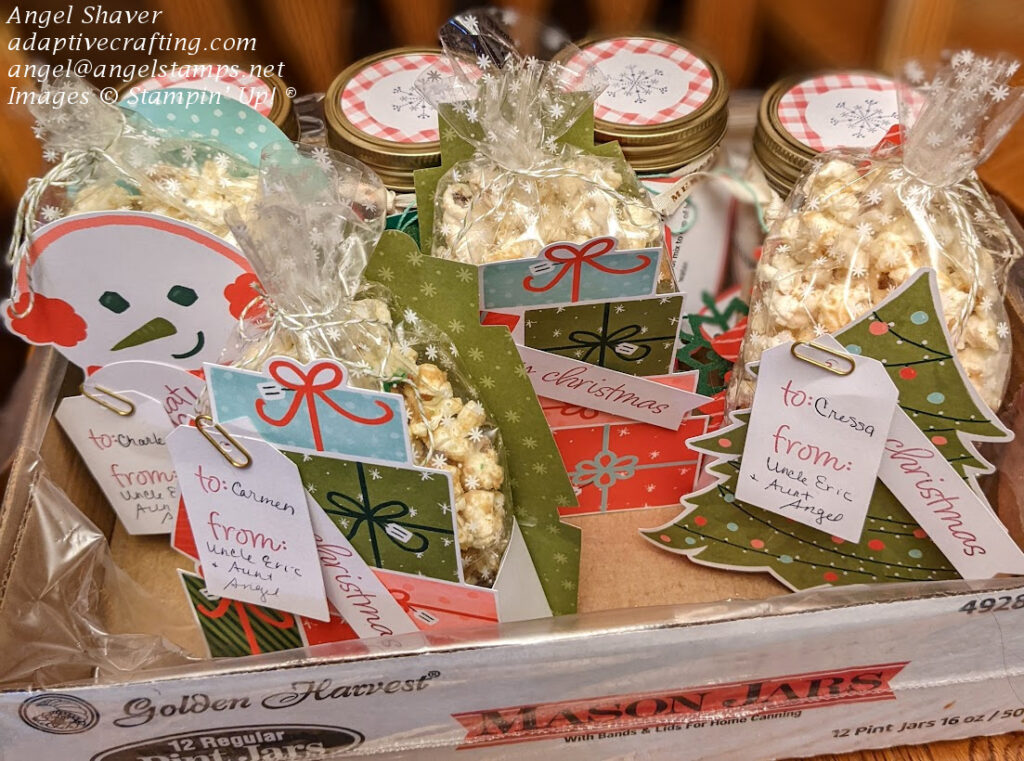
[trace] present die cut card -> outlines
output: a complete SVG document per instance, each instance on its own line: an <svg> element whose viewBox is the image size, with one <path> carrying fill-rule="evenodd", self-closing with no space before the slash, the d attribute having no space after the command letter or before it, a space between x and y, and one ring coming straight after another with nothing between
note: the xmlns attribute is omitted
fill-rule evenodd
<svg viewBox="0 0 1024 761"><path fill-rule="evenodd" d="M403 398L395 394L353 388L348 385L348 372L340 362L324 359L304 364L287 357L271 357L266 361L262 373L217 365L207 365L206 370L214 419L218 422L246 419L261 437L276 446L296 451L325 452L373 460L401 463L412 461Z"/></svg>
<svg viewBox="0 0 1024 761"><path fill-rule="evenodd" d="M253 299L256 279L242 253L225 241L194 226L161 216L139 212L97 212L68 217L43 226L33 235L16 274L16 298L0 304L6 324L15 333L34 344L51 345L77 365L88 371L115 362L131 360L161 362L192 372L217 359L245 306Z"/></svg>
<svg viewBox="0 0 1024 761"><path fill-rule="evenodd" d="M617 252L616 238L606 236L592 239L581 244L562 242L546 245L535 258L490 263L479 266L481 309L488 310L545 305L556 305L654 294L659 274L661 249L655 248Z"/></svg>
<svg viewBox="0 0 1024 761"><path fill-rule="evenodd" d="M307 492L324 511L366 563L374 567L456 582L463 582L454 511L454 494L450 475L446 472L411 466L401 467L296 453L286 453L298 469Z"/></svg>
<svg viewBox="0 0 1024 761"><path fill-rule="evenodd" d="M750 572L767 572L794 590L827 585L949 579L963 576L916 516L937 514L946 534L960 530L965 513L954 515L942 495L928 491L935 483L923 483L916 493L908 492L914 513L895 495L884 478L876 481L861 538L856 544L747 505L736 497L736 486L747 436L748 412L738 412L729 426L690 443L715 459L706 468L716 483L685 498L686 510L673 522L640 532L653 544L702 564ZM1012 435L981 401L959 364L944 322L934 271L924 268L866 315L834 335L846 352L881 360L900 394L896 420L902 414L928 443L933 456L922 459L932 467L940 458L973 491L977 474L991 471L992 466L976 452L976 441L1008 441ZM904 447L886 442L897 470L914 481L931 480L928 472L914 473L923 461L899 456ZM987 536L997 544L984 548L1002 554L1005 572L1015 572L1017 561L1002 532L993 531ZM986 522L988 531L996 520L989 507L969 513L973 519ZM960 551L959 563L970 559L943 536L951 555Z"/></svg>
<svg viewBox="0 0 1024 761"><path fill-rule="evenodd" d="M600 303L552 307L526 310L522 323L523 341L525 346L636 376L662 375L672 372L679 343L679 326L684 303L683 294L668 294L637 299L622 299Z"/></svg>

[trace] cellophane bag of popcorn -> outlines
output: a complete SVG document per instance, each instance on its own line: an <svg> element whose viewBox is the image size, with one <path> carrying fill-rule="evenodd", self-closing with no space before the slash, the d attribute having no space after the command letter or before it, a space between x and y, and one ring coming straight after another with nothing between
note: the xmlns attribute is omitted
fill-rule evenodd
<svg viewBox="0 0 1024 761"><path fill-rule="evenodd" d="M414 463L451 473L455 495L458 537L467 582L490 586L511 535L512 507L500 432L459 367L456 346L439 330L409 310L399 314L385 288L363 282L363 270L386 225L386 190L378 177L361 162L326 148L286 145L269 147L264 153L257 197L247 208L227 216L233 233L260 280L222 363L258 371L271 356L287 356L303 362L330 358L344 364L353 386L403 395L407 411Z"/></svg>
<svg viewBox="0 0 1024 761"><path fill-rule="evenodd" d="M228 209L251 198L256 188L257 168L216 142L184 137L181 133L159 127L131 110L103 102L97 90L83 80L71 77L43 85L40 100L30 107L36 120L35 132L44 146L44 157L55 164L45 176L32 181L22 201L19 219L26 232L43 223L75 213L106 210L132 210L160 214L197 225L224 238L231 236L224 218Z"/></svg>
<svg viewBox="0 0 1024 761"><path fill-rule="evenodd" d="M755 380L749 367L767 348L791 341L805 341L836 330L862 316L924 266L936 269L944 313L962 365L986 404L999 408L1009 374L1011 343L1003 296L1008 269L1021 254L1021 247L976 176L975 169L990 154L1024 109L1024 92L1008 83L1019 67L1017 61L984 58L967 51L954 54L930 76L919 63L908 63L900 93L900 129L869 153L842 149L822 154L801 177L768 234L756 272L748 330L730 383L729 400L732 408L750 406Z"/></svg>
<svg viewBox="0 0 1024 761"><path fill-rule="evenodd" d="M462 13L448 21L440 35L446 58L418 77L417 87L453 130L474 149L472 157L453 164L438 184L435 198L432 255L477 264L536 256L544 245L561 241L580 243L603 234L616 237L621 251L661 245L660 218L625 160L591 154L563 139L578 117L590 110L608 82L594 65L557 63L573 58L563 46L553 60L543 60L520 49L535 51L534 43L551 42L553 30L520 38L526 25L509 12L490 9Z"/></svg>

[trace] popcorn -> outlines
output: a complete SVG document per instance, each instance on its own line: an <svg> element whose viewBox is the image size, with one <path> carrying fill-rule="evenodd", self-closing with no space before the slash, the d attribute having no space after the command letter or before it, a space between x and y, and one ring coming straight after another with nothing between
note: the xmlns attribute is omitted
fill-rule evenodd
<svg viewBox="0 0 1024 761"><path fill-rule="evenodd" d="M435 365L427 363L416 367L402 391L407 406L414 449L420 457L432 463L431 450L446 459L441 469L451 475L456 499L456 521L465 577L469 583L492 583L508 540L503 488L506 478L492 435L482 435L480 429L486 422L486 410L477 400L465 401L455 395L446 372Z"/></svg>
<svg viewBox="0 0 1024 761"><path fill-rule="evenodd" d="M1009 341L997 331L1002 299L997 271L1004 271L1014 251L988 248L978 242L984 237L964 229L966 211L957 205L937 211L921 184L907 177L897 189L884 161L869 171L852 159L832 158L805 177L794 194L796 209L775 224L764 244L751 301L753 309L730 391L730 403L735 407L750 406L755 381L746 375L745 365L758 359L763 351L782 342L811 340L822 332L834 332L862 316L923 267L935 267L942 306L962 366L984 401L993 408L999 407L1008 374ZM984 208L980 215L989 220L991 210Z"/></svg>
<svg viewBox="0 0 1024 761"><path fill-rule="evenodd" d="M607 234L617 236L621 250L660 246L661 229L658 216L644 197L628 192L622 175L610 159L566 149L556 166L534 176L503 173L490 164L477 161L464 162L455 168L459 181L442 183L438 196L434 255L476 264L536 256L544 245L561 241L581 243L594 237Z"/></svg>

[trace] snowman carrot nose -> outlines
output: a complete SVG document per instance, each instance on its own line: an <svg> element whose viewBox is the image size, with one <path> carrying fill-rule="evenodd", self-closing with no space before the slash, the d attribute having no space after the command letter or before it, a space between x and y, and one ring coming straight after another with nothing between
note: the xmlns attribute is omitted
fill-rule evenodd
<svg viewBox="0 0 1024 761"><path fill-rule="evenodd" d="M177 330L166 318L158 317L151 320L123 338L112 347L110 351L116 351L141 345L148 342L176 334Z"/></svg>

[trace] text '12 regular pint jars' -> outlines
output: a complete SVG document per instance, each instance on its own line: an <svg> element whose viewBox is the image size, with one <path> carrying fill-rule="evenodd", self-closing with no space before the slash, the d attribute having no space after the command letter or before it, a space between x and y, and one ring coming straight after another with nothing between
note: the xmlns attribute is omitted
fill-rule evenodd
<svg viewBox="0 0 1024 761"><path fill-rule="evenodd" d="M768 187L782 199L787 197L800 174L819 153L842 147L859 148L869 150L877 145L891 127L899 122L897 84L891 79L875 73L839 71L784 79L774 84L761 99L752 145L751 170L748 175L754 181L766 182ZM748 292L763 234L752 206L739 209L733 244L733 270L736 278Z"/></svg>
<svg viewBox="0 0 1024 761"><path fill-rule="evenodd" d="M595 137L598 142L618 141L625 156L649 191L656 196L672 188L681 176L713 169L722 160L718 149L727 129L728 83L716 62L670 38L650 35L597 38L580 41L578 57L582 62L595 64L609 81L595 105ZM700 183L685 199L664 208L672 248L675 272L680 288L696 296L706 292L713 296L721 289L726 275L733 203L730 195L714 183Z"/></svg>
<svg viewBox="0 0 1024 761"><path fill-rule="evenodd" d="M295 94L278 75L263 67L258 67L258 75L248 64L236 63L206 63L175 67L166 73L129 83L120 89L120 100L124 100L134 94L176 88L192 89L215 93L248 106L272 122L291 140L298 140L300 135L299 125L290 94Z"/></svg>

